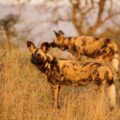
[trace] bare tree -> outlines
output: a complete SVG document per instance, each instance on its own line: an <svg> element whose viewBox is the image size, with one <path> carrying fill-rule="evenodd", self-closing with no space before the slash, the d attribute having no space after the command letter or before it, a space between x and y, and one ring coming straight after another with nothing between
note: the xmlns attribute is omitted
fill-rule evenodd
<svg viewBox="0 0 120 120"><path fill-rule="evenodd" d="M111 0L87 0L83 1L86 3L83 3L86 5L82 5L83 2L82 0L69 0L71 4L72 8L72 18L71 16L74 26L75 24L75 27L79 34L92 34L96 33L96 32L103 24L109 20L111 20L111 22L113 22L112 19L117 16L120 15L120 11L116 11L115 13L115 10L113 8L113 1ZM98 9L97 17L95 22L92 26L87 23L87 22L88 17L87 19L88 14L92 13L90 12L96 9L97 11ZM90 27L87 30L87 31L88 32L84 31L84 24L87 24L85 25ZM107 4L109 4L109 8L107 5L107 10L105 9ZM104 15L106 12L107 16L105 18Z"/></svg>
<svg viewBox="0 0 120 120"><path fill-rule="evenodd" d="M53 28L58 25L59 21L69 21L71 20L70 17L69 13L66 14L69 16L65 17L61 16L59 12L59 10L63 8L64 6L58 4L59 1L57 0L47 0L49 1L44 1L44 2L38 5L33 8L35 12L39 14L41 16L44 14L42 13L46 14L47 12L51 13L50 17L49 15L47 19L46 18L38 17L38 19L31 20L24 25L25 29L22 30L22 32L27 33L25 34L31 33L34 29L42 24L48 24L48 26L39 32L36 32L35 35L36 36L41 36L45 34L51 30ZM49 3L52 2L56 5L53 7L49 7ZM33 39L34 37L34 36L30 36L30 39ZM44 10L44 12L40 12L42 11Z"/></svg>

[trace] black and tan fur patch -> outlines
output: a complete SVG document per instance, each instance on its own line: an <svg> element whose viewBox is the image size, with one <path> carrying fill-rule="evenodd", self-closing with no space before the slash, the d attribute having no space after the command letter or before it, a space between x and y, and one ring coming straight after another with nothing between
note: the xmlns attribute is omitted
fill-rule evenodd
<svg viewBox="0 0 120 120"><path fill-rule="evenodd" d="M92 83L100 87L105 83L109 85L110 85L110 83L114 84L113 77L113 75L111 69L105 65L101 64L102 63L90 62L80 62L68 60L65 60L57 59L49 54L47 52L49 48L49 44L45 44L43 43L39 49L35 47L33 51L33 43L32 43L30 48L30 42L27 42L27 45L29 49L32 53L31 62L37 66L39 70L46 74L48 79L48 81L52 86L54 89L53 91L56 93L55 91L61 87L62 85L77 86L82 86L87 85L90 83ZM57 95L54 96L55 103L53 103L58 105L58 100L56 96L60 96L58 92ZM55 90L55 86L59 86L56 88Z"/></svg>
<svg viewBox="0 0 120 120"><path fill-rule="evenodd" d="M57 32L59 33L55 32L55 37L53 42L49 44L53 47L57 47L63 50L66 50L73 54L76 58L77 60L81 60L81 59L83 56L94 59L98 60L100 62L104 62L108 64L108 65L112 63L113 67L116 72L118 72L119 68L119 59L118 48L115 42L110 39L106 38L98 38L91 36L85 36L69 37L65 37L63 32L61 31ZM117 55L117 59L116 57Z"/></svg>
<svg viewBox="0 0 120 120"><path fill-rule="evenodd" d="M59 32L55 34L56 36L54 40L51 44L52 47L58 47L63 50L67 50L73 54L73 55L78 56L86 56L86 57L98 59L101 58L105 59L109 57L109 59L112 59L116 51L116 48L114 47L117 47L114 42L110 39L106 38L98 38L90 36L86 36L70 37L65 37L63 32Z"/></svg>

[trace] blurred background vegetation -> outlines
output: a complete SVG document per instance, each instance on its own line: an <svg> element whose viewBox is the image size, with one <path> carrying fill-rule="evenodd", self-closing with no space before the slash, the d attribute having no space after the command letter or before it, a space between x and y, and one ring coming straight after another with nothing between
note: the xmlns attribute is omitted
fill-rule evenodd
<svg viewBox="0 0 120 120"><path fill-rule="evenodd" d="M13 47L11 46L23 48L25 41L28 40L34 41L38 46L41 42L46 41L52 41L54 37L53 30L58 30L60 29L64 31L66 36L87 35L101 36L108 37L114 39L118 42L119 42L120 36L120 3L118 0L7 0L3 1L0 1L0 34L0 47L7 48L11 49Z"/></svg>

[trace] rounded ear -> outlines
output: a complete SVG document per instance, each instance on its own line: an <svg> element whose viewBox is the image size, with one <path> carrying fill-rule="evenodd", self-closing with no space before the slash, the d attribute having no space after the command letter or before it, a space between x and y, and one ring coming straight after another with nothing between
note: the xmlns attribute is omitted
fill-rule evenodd
<svg viewBox="0 0 120 120"><path fill-rule="evenodd" d="M32 41L27 41L27 45L28 49L32 52L34 52L34 51L36 48L34 44L35 43L30 42Z"/></svg>
<svg viewBox="0 0 120 120"><path fill-rule="evenodd" d="M42 49L46 54L48 52L50 48L50 44L47 42L45 42L41 44L40 49Z"/></svg>
<svg viewBox="0 0 120 120"><path fill-rule="evenodd" d="M64 32L61 30L59 30L58 34L59 32L59 35L64 35Z"/></svg>

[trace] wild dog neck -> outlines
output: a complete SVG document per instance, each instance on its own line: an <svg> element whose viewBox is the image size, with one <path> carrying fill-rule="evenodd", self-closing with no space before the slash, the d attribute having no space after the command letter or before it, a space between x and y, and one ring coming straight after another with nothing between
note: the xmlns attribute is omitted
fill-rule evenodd
<svg viewBox="0 0 120 120"><path fill-rule="evenodd" d="M63 50L68 50L72 47L74 46L74 38L72 37L67 37L57 38L57 37L53 40L55 41L50 44L52 47L57 47Z"/></svg>
<svg viewBox="0 0 120 120"><path fill-rule="evenodd" d="M47 53L46 58L47 58L43 63L38 65L38 67L43 73L48 74L48 70L49 71L54 68L57 64L57 62L56 58L48 54Z"/></svg>

